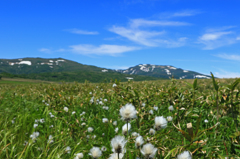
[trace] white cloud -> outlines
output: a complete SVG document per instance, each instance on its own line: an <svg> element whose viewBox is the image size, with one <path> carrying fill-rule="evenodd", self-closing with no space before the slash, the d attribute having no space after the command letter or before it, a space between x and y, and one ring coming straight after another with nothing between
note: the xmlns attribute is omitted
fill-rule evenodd
<svg viewBox="0 0 240 159"><path fill-rule="evenodd" d="M240 40L240 37L237 37L236 40Z"/></svg>
<svg viewBox="0 0 240 159"><path fill-rule="evenodd" d="M78 34L92 35L100 34L98 32L94 31L95 32L91 31L86 31L77 29L73 28L75 29L68 29L64 30L67 31L71 33Z"/></svg>
<svg viewBox="0 0 240 159"><path fill-rule="evenodd" d="M137 47L128 46L118 45L106 45L106 44L98 46L82 44L78 45L74 45L70 46L72 48L71 51L78 54L89 55L105 55L116 56L125 52L126 52L137 50L141 48Z"/></svg>
<svg viewBox="0 0 240 159"><path fill-rule="evenodd" d="M232 34L232 32L217 32L213 33L207 33L201 36L199 39L203 41L217 40L218 39L224 35Z"/></svg>
<svg viewBox="0 0 240 159"><path fill-rule="evenodd" d="M165 21L153 20L137 19L132 19L130 22L130 27L132 28L147 27L162 26L183 26L190 25L189 23L174 21Z"/></svg>
<svg viewBox="0 0 240 159"><path fill-rule="evenodd" d="M130 20L129 25L128 27L114 26L113 26L108 30L128 39L129 40L145 46L152 47L160 47L158 46L165 47L179 47L185 45L186 40L187 38L186 37L182 37L177 40L173 40L170 38L164 38L160 36L166 35L166 31L153 31L145 30L141 29L141 27L145 27L164 26L182 26L189 25L189 23L170 21L162 21L139 19L132 19L134 20Z"/></svg>
<svg viewBox="0 0 240 159"><path fill-rule="evenodd" d="M240 55L229 54L223 53L225 54L221 54L215 55L215 56L225 59L231 60L240 61Z"/></svg>
<svg viewBox="0 0 240 159"><path fill-rule="evenodd" d="M240 76L240 72L233 72L222 70L219 71L221 72L215 72L215 76L219 78L239 78Z"/></svg>
<svg viewBox="0 0 240 159"><path fill-rule="evenodd" d="M155 39L151 39L156 36L164 34L164 30L163 32L147 31L143 31L138 29L134 29L121 27L113 26L114 27L110 28L110 31L115 33L130 40L143 45L148 46L157 46L157 43Z"/></svg>
<svg viewBox="0 0 240 159"><path fill-rule="evenodd" d="M199 11L193 10L184 10L186 11L177 12L172 14L172 17L180 17L193 16L200 13Z"/></svg>
<svg viewBox="0 0 240 159"><path fill-rule="evenodd" d="M45 48L42 48L38 50L41 52L48 53L49 53L53 52L49 49Z"/></svg>
<svg viewBox="0 0 240 159"><path fill-rule="evenodd" d="M224 27L211 29L206 30L206 33L199 37L197 43L199 43L205 45L203 48L205 50L212 50L220 47L229 45L233 44L237 42L236 37L234 37L234 32L230 31L225 31L225 30L233 28L235 26L226 26L228 27Z"/></svg>

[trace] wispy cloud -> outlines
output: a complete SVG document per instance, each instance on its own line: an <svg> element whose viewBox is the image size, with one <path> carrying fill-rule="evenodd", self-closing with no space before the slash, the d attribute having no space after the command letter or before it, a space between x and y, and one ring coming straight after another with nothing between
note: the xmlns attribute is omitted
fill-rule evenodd
<svg viewBox="0 0 240 159"><path fill-rule="evenodd" d="M236 40L240 40L240 37L237 37Z"/></svg>
<svg viewBox="0 0 240 159"><path fill-rule="evenodd" d="M72 52L79 54L86 55L105 55L116 56L122 54L122 53L137 50L141 48L137 47L128 46L118 45L106 45L106 44L98 46L83 44L79 44L81 45L74 45L70 46Z"/></svg>
<svg viewBox="0 0 240 159"><path fill-rule="evenodd" d="M38 50L41 52L48 53L49 53L53 52L49 49L45 48L42 48Z"/></svg>
<svg viewBox="0 0 240 159"><path fill-rule="evenodd" d="M92 35L100 34L98 32L94 31L88 31L80 30L75 28L73 29L67 29L63 31L67 31L71 33L78 34Z"/></svg>
<svg viewBox="0 0 240 159"><path fill-rule="evenodd" d="M146 29L144 30L141 28L145 27L166 26L184 26L189 25L189 23L172 21L162 21L139 19L134 19L129 21L128 27L117 26L113 26L108 30L119 35L129 40L145 46L152 47L179 47L184 45L186 41L187 37L180 37L179 39L175 40L171 38L164 38L161 36L166 34L166 31L162 30L163 31L150 31Z"/></svg>
<svg viewBox="0 0 240 159"><path fill-rule="evenodd" d="M164 34L164 31L160 32L150 31L144 31L137 29L126 28L124 27L113 26L113 27L109 29L110 31L115 33L130 40L143 45L148 46L157 46L157 42L156 39L151 39L156 36Z"/></svg>
<svg viewBox="0 0 240 159"><path fill-rule="evenodd" d="M190 25L190 23L183 22L173 21L165 21L153 20L137 19L132 19L130 22L130 27L132 28L147 27L162 26L183 26Z"/></svg>
<svg viewBox="0 0 240 159"><path fill-rule="evenodd" d="M220 38L225 35L232 34L232 32L215 32L213 33L207 33L201 36L199 39L203 41L209 41L216 40Z"/></svg>
<svg viewBox="0 0 240 159"><path fill-rule="evenodd" d="M194 16L198 14L202 13L202 11L196 10L181 10L183 11L173 12L166 12L158 14L157 17L159 17L161 19L167 19L171 18L184 17Z"/></svg>
<svg viewBox="0 0 240 159"><path fill-rule="evenodd" d="M234 27L235 26L228 26L226 27L217 28L211 29L207 29L205 33L197 39L199 40L196 42L205 45L203 48L205 50L212 50L220 47L229 45L233 44L237 42L236 37L236 35L234 38L234 32L232 31L227 31L225 30L230 29Z"/></svg>
<svg viewBox="0 0 240 159"><path fill-rule="evenodd" d="M240 76L240 72L235 72L227 71L220 69L220 72L215 72L215 76L221 78L239 78Z"/></svg>
<svg viewBox="0 0 240 159"><path fill-rule="evenodd" d="M224 54L219 54L215 55L215 56L225 59L229 60L240 61L240 55L233 54L229 54L223 53Z"/></svg>

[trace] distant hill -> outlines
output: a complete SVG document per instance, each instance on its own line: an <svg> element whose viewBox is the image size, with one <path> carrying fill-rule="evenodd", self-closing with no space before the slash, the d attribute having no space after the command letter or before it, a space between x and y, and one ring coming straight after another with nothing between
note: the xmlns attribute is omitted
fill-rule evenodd
<svg viewBox="0 0 240 159"><path fill-rule="evenodd" d="M101 82L113 80L118 79L116 80L126 81L132 79L136 81L151 80L155 80L160 79L156 77L152 77L141 75L130 75L121 73L114 70L102 68L94 66L88 65L84 65L73 61L60 58L53 58L49 59L39 58L23 58L21 59L0 59L0 72L3 76L8 77L14 77L32 79L42 80L49 81L62 81L71 82L75 81L79 82L83 82L87 80L91 82Z"/></svg>
<svg viewBox="0 0 240 159"><path fill-rule="evenodd" d="M161 78L165 78L170 79L168 78L174 76L174 78L179 79L190 79L199 78L206 79L211 78L211 76L202 74L197 72L188 70L184 70L180 68L177 68L172 66L158 65L144 64L140 64L135 66L124 70L115 70L121 73L132 75L143 75L148 76Z"/></svg>
<svg viewBox="0 0 240 159"><path fill-rule="evenodd" d="M47 59L43 58L22 58L20 59L0 59L0 74L6 77L19 77L23 78L43 80L52 81L66 81L70 82L74 81L83 82L87 80L91 82L99 82L108 81L112 79L117 79L122 81L126 81L130 79L137 81L147 80L168 79L172 76L177 79L183 79L206 78L210 78L210 76L199 73L193 71L185 70L171 66L144 64L137 65L124 70L115 70L97 67L98 66L84 65L80 63L65 59L61 58L51 58Z"/></svg>

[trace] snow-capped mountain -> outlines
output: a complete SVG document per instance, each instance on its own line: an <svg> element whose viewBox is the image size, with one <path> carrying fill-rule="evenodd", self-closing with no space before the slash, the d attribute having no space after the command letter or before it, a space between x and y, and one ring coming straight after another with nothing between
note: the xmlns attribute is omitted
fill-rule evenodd
<svg viewBox="0 0 240 159"><path fill-rule="evenodd" d="M158 65L146 64L140 64L135 66L124 70L117 70L115 71L119 72L132 75L143 75L155 77L166 78L172 77L172 76L177 79L195 79L193 78L206 79L211 78L211 76L202 74L197 72L188 70L184 70L180 68L177 68L173 66Z"/></svg>

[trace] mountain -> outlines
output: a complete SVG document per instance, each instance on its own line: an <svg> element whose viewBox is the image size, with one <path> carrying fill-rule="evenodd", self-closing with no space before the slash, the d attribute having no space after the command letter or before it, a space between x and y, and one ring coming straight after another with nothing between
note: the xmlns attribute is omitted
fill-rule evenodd
<svg viewBox="0 0 240 159"><path fill-rule="evenodd" d="M61 58L52 58L48 59L40 58L23 58L19 59L0 59L0 73L5 72L13 74L29 74L34 73L53 72L65 72L81 70L90 71L100 71L104 69L94 66L89 65L85 65L69 60L68 60Z"/></svg>
<svg viewBox="0 0 240 159"><path fill-rule="evenodd" d="M167 78L174 76L174 78L179 79L192 79L197 78L206 79L211 78L211 76L202 74L197 72L186 70L180 69L182 68L177 68L172 66L158 65L144 64L140 64L135 66L124 70L115 70L118 72L131 75L142 75L154 77L163 78Z"/></svg>
<svg viewBox="0 0 240 159"><path fill-rule="evenodd" d="M205 78L210 78L210 76L199 73L192 71L185 70L171 66L167 66L146 64L142 64L123 70L115 70L97 67L98 66L85 65L69 60L61 58L52 58L48 59L42 58L22 58L20 59L0 59L0 72L3 76L12 77L17 77L35 79L51 81L65 81L70 82L74 81L83 82L87 80L91 82L99 82L108 81L112 79L117 79L122 81L126 81L129 79L134 79L135 81L150 80L164 79L168 79L173 76L177 79L182 79Z"/></svg>
<svg viewBox="0 0 240 159"><path fill-rule="evenodd" d="M34 79L50 81L62 81L71 82L75 81L79 82L83 82L87 80L91 82L101 82L113 80L118 79L116 80L126 81L130 79L134 79L135 81L152 80L157 80L160 78L141 75L130 75L121 73L114 70L97 67L96 66L84 65L73 61L60 58L53 58L49 59L39 58L24 58L20 59L0 59L0 76L9 77L16 77L21 78Z"/></svg>

